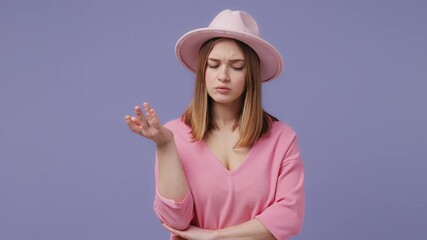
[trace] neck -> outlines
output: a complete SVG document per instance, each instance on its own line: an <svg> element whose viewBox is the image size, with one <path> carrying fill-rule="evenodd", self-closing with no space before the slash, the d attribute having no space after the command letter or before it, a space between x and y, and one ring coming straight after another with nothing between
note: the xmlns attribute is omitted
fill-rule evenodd
<svg viewBox="0 0 427 240"><path fill-rule="evenodd" d="M223 104L215 102L212 103L213 119L214 123L218 126L219 129L227 128L228 129L232 129L239 116L241 106L241 102L239 101L234 101L236 102L225 104Z"/></svg>

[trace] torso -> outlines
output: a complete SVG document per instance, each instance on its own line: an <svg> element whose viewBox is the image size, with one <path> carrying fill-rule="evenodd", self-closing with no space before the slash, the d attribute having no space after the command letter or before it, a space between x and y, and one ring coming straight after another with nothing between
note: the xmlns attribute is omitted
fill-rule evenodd
<svg viewBox="0 0 427 240"><path fill-rule="evenodd" d="M213 131L205 137L204 141L208 147L221 163L227 170L232 171L238 168L242 163L247 155L249 151L249 147L233 148L237 142L239 137L239 132L236 128L236 130L232 132L220 131Z"/></svg>
<svg viewBox="0 0 427 240"><path fill-rule="evenodd" d="M206 229L220 229L240 224L253 219L277 201L277 190L283 188L283 178L279 178L282 168L286 166L286 171L300 171L302 162L296 160L300 158L294 154L299 151L297 147L291 147L295 134L291 128L279 122L273 124L270 134L260 139L249 149L242 151L232 150L237 140L237 136L231 137L229 135L211 134L201 141L192 141L191 128L186 125L179 118L164 125L173 131L177 150L189 185L194 206L192 225ZM295 159L291 161L286 161L286 165L283 164L286 159L286 154ZM285 196L280 196L280 199L286 199L294 194L291 193ZM290 182L297 182L300 180L294 179Z"/></svg>

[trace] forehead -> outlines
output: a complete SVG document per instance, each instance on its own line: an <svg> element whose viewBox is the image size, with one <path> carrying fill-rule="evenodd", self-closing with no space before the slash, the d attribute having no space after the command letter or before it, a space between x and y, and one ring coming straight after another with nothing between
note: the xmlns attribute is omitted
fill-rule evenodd
<svg viewBox="0 0 427 240"><path fill-rule="evenodd" d="M218 41L213 47L209 55L209 58L222 59L224 58L229 59L244 59L244 55L243 52L239 46L234 40L228 39L225 39Z"/></svg>

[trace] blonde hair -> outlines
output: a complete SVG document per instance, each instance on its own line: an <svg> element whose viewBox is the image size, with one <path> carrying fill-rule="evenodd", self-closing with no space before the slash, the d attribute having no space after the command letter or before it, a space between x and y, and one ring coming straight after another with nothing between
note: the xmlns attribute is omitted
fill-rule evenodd
<svg viewBox="0 0 427 240"><path fill-rule="evenodd" d="M241 110L233 128L239 127L240 137L234 148L243 147L251 147L259 138L268 133L271 128L272 123L278 119L263 110L261 97L262 84L260 72L260 61L258 56L253 49L246 44L234 39L230 39L236 42L244 54L246 65L245 69L246 73L246 88L243 94L243 98ZM193 141L201 141L209 132L217 127L213 121L211 104L212 100L207 93L205 81L205 74L207 66L207 60L209 55L215 44L227 38L214 38L204 43L199 52L199 61L196 76L193 99L183 114L181 118L184 123L190 127Z"/></svg>

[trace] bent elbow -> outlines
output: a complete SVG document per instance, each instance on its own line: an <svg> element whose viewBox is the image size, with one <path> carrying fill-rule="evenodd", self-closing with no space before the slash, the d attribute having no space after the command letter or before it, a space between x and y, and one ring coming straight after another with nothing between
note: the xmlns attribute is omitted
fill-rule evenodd
<svg viewBox="0 0 427 240"><path fill-rule="evenodd" d="M303 224L304 220L303 217L299 217L295 219L294 223L290 229L290 234L291 236L295 236L301 233L302 232Z"/></svg>
<svg viewBox="0 0 427 240"><path fill-rule="evenodd" d="M184 230L188 228L193 217L192 215L188 215L186 216L182 216L174 218L163 218L167 221L164 221L165 224L177 230Z"/></svg>
<svg viewBox="0 0 427 240"><path fill-rule="evenodd" d="M175 229L179 230L183 230L187 228L192 220L194 215L193 210L193 203L192 199L191 194L188 194L186 198L181 202L176 202L172 200L163 198L159 195L156 196L154 203L154 210L161 222Z"/></svg>
<svg viewBox="0 0 427 240"><path fill-rule="evenodd" d="M187 229L190 224L192 217L191 215L187 215L187 217L185 214L181 215L171 215L163 213L163 214L157 211L156 212L157 216L158 216L162 223L163 223L174 229L179 230L183 230Z"/></svg>
<svg viewBox="0 0 427 240"><path fill-rule="evenodd" d="M302 232L303 224L302 222L298 224L295 229L296 231L295 230L295 235L297 235L301 233Z"/></svg>

